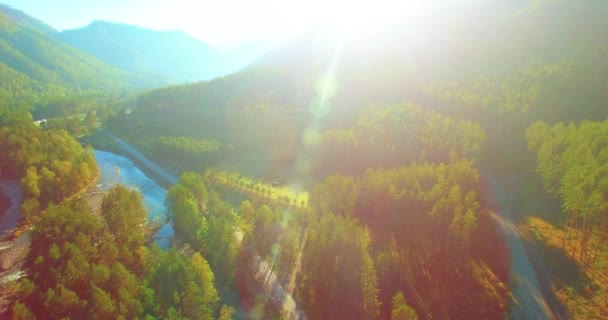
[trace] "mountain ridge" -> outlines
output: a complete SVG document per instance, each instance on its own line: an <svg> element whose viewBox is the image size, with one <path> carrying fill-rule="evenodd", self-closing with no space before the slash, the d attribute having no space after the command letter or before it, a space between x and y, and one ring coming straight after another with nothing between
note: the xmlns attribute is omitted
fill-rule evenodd
<svg viewBox="0 0 608 320"><path fill-rule="evenodd" d="M44 33L49 34L53 34L58 32L56 29L44 22L30 15L25 12L6 4L0 3L0 12L9 17L14 21L18 22L23 25L25 25Z"/></svg>
<svg viewBox="0 0 608 320"><path fill-rule="evenodd" d="M223 75L232 71L232 67L213 46L201 41L181 30L155 30L129 24L95 20L85 27L62 31L57 34L57 38L98 58L113 66L135 74L141 74L156 77L161 77L164 84L173 84L184 82L207 80Z"/></svg>
<svg viewBox="0 0 608 320"><path fill-rule="evenodd" d="M95 58L55 38L54 34L48 25L39 20L11 7L0 5L0 66L3 70L0 86L0 97L5 103L18 101L31 103L47 97L74 95L96 92L117 92L125 90L131 90L133 79L126 72L110 66Z"/></svg>

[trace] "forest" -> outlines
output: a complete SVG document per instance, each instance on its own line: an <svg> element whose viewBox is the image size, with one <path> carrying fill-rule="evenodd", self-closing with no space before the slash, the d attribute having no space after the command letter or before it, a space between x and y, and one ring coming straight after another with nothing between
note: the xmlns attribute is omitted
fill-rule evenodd
<svg viewBox="0 0 608 320"><path fill-rule="evenodd" d="M110 190L103 200L100 216L88 214L89 207L85 202L74 201L48 208L32 234L31 248L26 263L31 275L18 283L17 298L11 309L11 317L15 319L34 319L45 317L56 319L74 318L101 319L160 319L209 319L218 314L218 319L229 319L234 311L225 305L219 310L217 290L214 285L214 275L208 262L198 252L190 255L177 253L174 249L162 252L157 246L146 247L145 228L146 213L139 193L120 186Z"/></svg>
<svg viewBox="0 0 608 320"><path fill-rule="evenodd" d="M136 89L147 79L107 65L45 33L43 27L27 19L20 22L0 11L0 78L9 80L0 85L0 178L17 181L23 196L17 228L0 238L2 245L29 239L20 280L0 284L7 306L0 314L11 319L517 319L602 319L608 316L608 66L604 61L608 48L602 38L608 30L608 5L600 1L524 0L498 6L495 1L435 14L435 20L412 31L405 20L378 36L361 41L321 27L295 37L236 72L208 80L143 90ZM163 218L151 220L142 185L116 185L102 192L96 189L102 175L95 155L98 150L124 156L163 187ZM149 162L176 176L171 183L154 174ZM159 246L158 229L169 226L168 247ZM0 209L7 210L10 200L0 193ZM28 52L28 43L49 55ZM57 58L65 51L65 65Z"/></svg>
<svg viewBox="0 0 608 320"><path fill-rule="evenodd" d="M57 204L70 197L85 190L96 181L98 174L95 159L90 148L84 148L71 136L64 130L42 130L34 125L30 114L24 110L11 110L5 109L0 119L1 126L0 131L3 138L0 142L0 164L2 175L20 178L20 182L23 188L25 199L22 205L22 212L25 223L34 223L39 217L39 212L43 210L50 204Z"/></svg>
<svg viewBox="0 0 608 320"><path fill-rule="evenodd" d="M547 192L560 198L565 215L564 220L566 227L562 247L568 245L574 248L573 254L587 267L594 264L598 261L601 247L606 240L606 228L608 221L608 204L605 200L606 191L608 187L608 176L606 140L608 136L608 121L598 122L585 121L577 125L571 122L567 125L560 123L551 126L543 122L536 122L528 130L526 134L529 149L537 154L537 171L541 176Z"/></svg>
<svg viewBox="0 0 608 320"><path fill-rule="evenodd" d="M220 305L216 285L217 281L207 261L199 252L179 253L174 249L163 251L154 245L150 245L146 210L138 192L119 185L106 193L98 210L92 210L90 203L81 196L97 180L98 170L91 147L84 148L64 130L35 127L28 111L3 109L0 120L2 124L1 161L2 175L6 177L19 177L24 195L20 228L27 230L32 226L30 233L30 248L24 263L29 276L4 288L13 301L8 316L13 319L83 319L144 319L170 318L175 319L231 319L234 310L228 306ZM216 248L213 263L221 263L229 248L220 246L221 219L210 221L215 237L212 232L207 246ZM206 197L202 177L183 174L184 183L190 187L199 186L197 197ZM176 229L182 231L178 226L181 220L176 216Z"/></svg>
<svg viewBox="0 0 608 320"><path fill-rule="evenodd" d="M223 173L209 172L204 176L226 196L245 191L249 198L238 206L237 222L229 209L200 202L209 189L182 176L179 184L168 189L168 202L177 237L183 244L208 256L213 270L217 262L208 254L208 234L214 230L230 230L230 225L237 225L243 236L237 251L226 242L223 252L235 252L237 269L264 260L275 273L278 283L293 295L305 314L313 318L389 318L392 312L442 318L455 314L470 318L499 318L505 314L508 302L508 274L506 245L489 213L490 207L477 197L484 189L476 164L486 134L479 122L455 119L411 103L363 110L350 128L315 130L311 141L301 143L312 159L310 174L315 179L308 202L272 201L272 187L227 178L221 181ZM252 140L248 134L228 138L236 152L244 153L255 145L264 143L265 139ZM259 107L249 116L258 119L281 116L278 108ZM264 135L258 121L252 121L234 128L240 130L257 130L257 136ZM464 286L470 289L471 300L455 301L456 289ZM265 314L281 314L271 300L263 309ZM218 225L214 216L222 212L227 226ZM263 150L273 157L278 151L271 146ZM191 140L176 138L170 141L181 142L186 148ZM344 164L343 155L351 155L354 159ZM483 301L484 309L473 308L478 301ZM297 275L293 270L298 264L301 268ZM236 270L224 265L219 270ZM225 152L223 166L227 160L231 156ZM248 278L248 289L254 287Z"/></svg>

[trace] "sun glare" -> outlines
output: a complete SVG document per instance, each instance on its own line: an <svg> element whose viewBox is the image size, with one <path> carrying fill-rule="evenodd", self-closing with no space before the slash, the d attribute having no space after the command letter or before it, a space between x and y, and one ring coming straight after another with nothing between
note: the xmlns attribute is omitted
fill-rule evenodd
<svg viewBox="0 0 608 320"><path fill-rule="evenodd" d="M373 0L356 1L340 0L326 2L321 0L318 3L322 24L331 27L338 31L347 38L358 37L366 37L388 29L399 23L403 23L409 25L414 25L428 18L431 8L431 2L425 1Z"/></svg>

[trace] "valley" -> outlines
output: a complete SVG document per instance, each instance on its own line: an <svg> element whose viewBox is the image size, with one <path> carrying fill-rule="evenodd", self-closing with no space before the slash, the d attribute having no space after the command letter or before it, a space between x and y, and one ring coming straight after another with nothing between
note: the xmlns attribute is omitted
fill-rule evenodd
<svg viewBox="0 0 608 320"><path fill-rule="evenodd" d="M608 4L600 1L532 0L472 2L412 2L388 12L393 3L344 4L335 0L318 19L286 38L248 40L245 31L261 32L243 18L231 20L233 29L204 28L211 10L177 17L159 3L148 3L149 15L157 9L165 17L148 20L156 28L140 27L136 22L149 16L138 11L112 22L104 9L93 22L56 28L20 10L0 3L0 282L0 319L385 319L396 320L437 319L603 319L608 317L608 168L608 45L599 39L608 32ZM243 34L234 51L205 42L200 34ZM133 10L136 4L97 3L91 7ZM71 19L71 11L46 10L49 17ZM279 31L260 10L259 25ZM167 27L178 20L191 21L175 30ZM72 9L91 15L90 9L75 5ZM171 9L192 8L184 2Z"/></svg>

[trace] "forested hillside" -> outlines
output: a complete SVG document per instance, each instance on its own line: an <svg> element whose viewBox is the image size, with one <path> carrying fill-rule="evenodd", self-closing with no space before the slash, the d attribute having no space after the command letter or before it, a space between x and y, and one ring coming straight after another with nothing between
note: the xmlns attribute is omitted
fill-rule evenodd
<svg viewBox="0 0 608 320"><path fill-rule="evenodd" d="M15 14L15 10L3 5L0 8L0 60L1 76L0 96L5 103L31 103L50 97L107 91L119 92L130 87L130 78L127 73L111 67L89 55L70 46L56 39L50 31L48 26L24 14Z"/></svg>
<svg viewBox="0 0 608 320"><path fill-rule="evenodd" d="M0 111L0 174L2 178L18 179L25 198L20 205L21 213L18 229L12 231L16 238L14 246L27 246L22 268L27 276L18 281L9 280L0 284L1 316L13 319L41 319L86 318L90 319L139 318L230 319L235 310L229 306L220 306L214 273L206 259L200 253L184 254L173 250L163 251L155 245L149 245L151 235L140 193L118 185L106 193L98 207L92 204L89 197L80 197L96 183L99 173L91 147L84 148L64 130L36 127L26 109L2 107ZM217 249L213 262L221 261L228 249L213 241L209 246ZM5 299L9 299L9 309L4 311ZM227 229L213 228L214 232L225 232ZM3 245L9 244L3 236Z"/></svg>
<svg viewBox="0 0 608 320"><path fill-rule="evenodd" d="M525 127L537 120L554 121L591 119L608 115L605 107L608 67L602 60L608 47L598 37L608 29L605 18L608 14L606 3L590 0L575 3L560 1L536 1L503 6L486 5L463 9L454 13L439 12L431 25L423 24L413 31L404 26L371 38L340 40L340 33L317 30L295 39L256 63L249 70L208 82L166 88L141 96L134 111L131 124L139 135L211 137L225 144L254 143L258 149L282 147L291 151L300 143L305 128L318 130L352 126L370 105L393 105L409 101L461 120L477 120L486 128L500 122L506 124L488 132L488 159L494 152L505 158L500 150L490 149L502 144L514 145L507 133L519 135L523 142ZM514 146L503 149L526 153L525 143L519 142ZM565 20L570 27L553 27ZM276 149L269 154L291 153ZM433 39L431 44L424 39Z"/></svg>
<svg viewBox="0 0 608 320"><path fill-rule="evenodd" d="M0 107L0 175L18 178L24 194L21 225L31 228L31 249L25 262L27 277L6 287L11 296L9 316L17 318L262 319L604 319L608 314L608 69L608 43L602 39L608 32L608 2L596 0L504 0L428 7L429 12L404 12L391 28L348 32L330 23L316 25L239 72L213 79L151 90L129 100L90 95L105 84L64 71L45 72L44 63L18 52L8 58L6 77L25 84L6 101L21 96L36 102L18 108ZM143 29L97 22L84 29L60 35L82 45L89 32L103 38L86 49L140 76L165 73L191 80L209 70L187 62L186 54L213 55L181 33L164 33L162 41ZM177 172L163 191L166 222L173 228L166 251L155 245L151 230L160 226L147 222L139 192L119 185L104 193L98 209L75 196L94 182L98 171L90 148L79 145L73 137L93 133L100 125L104 128L80 141L129 157L144 169ZM0 38L11 49L28 36L44 40L53 31L12 10L0 23L20 38L7 31ZM36 128L28 111L55 118ZM125 79L103 68L106 81L117 86ZM56 82L66 93L46 96L47 84ZM138 50L157 50L156 44L164 49L147 56Z"/></svg>
<svg viewBox="0 0 608 320"><path fill-rule="evenodd" d="M6 107L0 109L0 130L2 137L0 141L0 170L1 175L19 178L23 189L25 199L22 206L23 223L29 224L38 220L41 212L49 205L59 203L75 194L83 192L95 182L98 176L97 166L91 150L83 148L76 140L65 131L61 130L42 130L34 125L30 114L25 110L13 110Z"/></svg>
<svg viewBox="0 0 608 320"><path fill-rule="evenodd" d="M479 171L501 181L534 184L536 163L526 144L526 129L539 119L548 122L606 118L607 65L601 61L607 47L598 36L608 31L608 5L598 1L522 1L509 6L478 5L451 12L438 12L434 19L410 31L404 26L368 39L342 38L339 32L313 30L254 63L249 70L211 81L165 88L141 95L128 119L115 119L109 127L170 166L202 171L209 166L259 178L260 187L233 187L251 197L254 204L243 203L239 211L245 225L244 248L251 248L270 263L282 285L289 287L291 267L302 265L293 294L305 314L313 318L390 318L391 314L413 309L419 318L502 318L512 301L508 302L508 252L491 211L495 209ZM567 220L554 215L554 221L570 221L564 240L567 245L576 233L579 244L570 246L584 263L606 261L593 245L606 233L605 227L589 228L601 215L570 213ZM280 181L312 190L307 211L289 214L265 194L263 181ZM195 141L215 141L223 146L214 157L188 163L161 151L170 140L173 150L190 150L192 160ZM538 168L544 176L580 166L579 162L560 162L544 150ZM539 135L565 141L537 124L529 128L530 149L543 149ZM592 212L603 212L605 196L594 192L586 206ZM458 300L451 288L466 288L470 300ZM535 212L515 212L515 222ZM600 145L585 150L601 157ZM574 290L567 296L585 304ZM569 311L579 316L576 305L568 304ZM571 197L571 192L554 190L558 195ZM565 186L553 176L552 185ZM564 288L556 294L564 301ZM301 261L293 257L302 249ZM599 187L599 178L588 182ZM485 307L476 309L470 301ZM578 212L568 203L569 212Z"/></svg>
<svg viewBox="0 0 608 320"><path fill-rule="evenodd" d="M46 34L53 34L57 32L54 28L43 22L31 16L24 12L6 5L1 5L3 14L20 24L26 26L36 29Z"/></svg>

